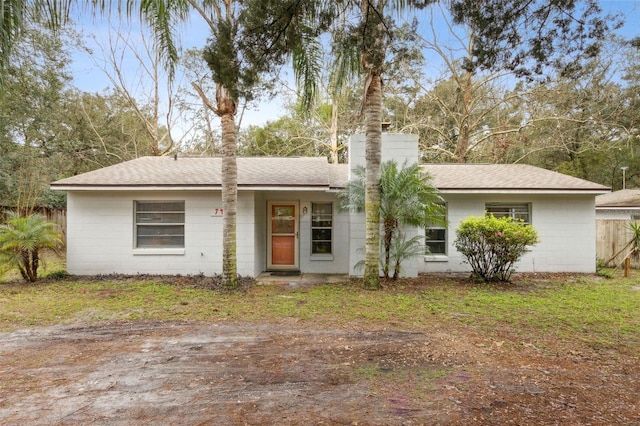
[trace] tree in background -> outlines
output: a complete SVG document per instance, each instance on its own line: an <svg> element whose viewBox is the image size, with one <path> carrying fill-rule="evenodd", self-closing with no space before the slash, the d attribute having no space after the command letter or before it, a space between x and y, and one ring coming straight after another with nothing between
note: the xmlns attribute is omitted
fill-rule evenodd
<svg viewBox="0 0 640 426"><path fill-rule="evenodd" d="M63 193L48 190L51 181L152 153L152 141L137 114L121 95L107 93L103 95L82 93L69 87L71 79L68 70L70 59L69 44L78 40L74 33L66 30L55 33L41 25L34 24L25 28L11 51L10 64L5 71L3 88L0 92L0 145L4 154L0 161L0 199L3 206L27 215L37 207L63 207L65 202Z"/></svg>
<svg viewBox="0 0 640 426"><path fill-rule="evenodd" d="M444 68L439 76L427 86L424 79L415 79L416 95L408 110L408 123L399 128L419 133L421 155L426 162L469 162L486 161L486 147L494 138L503 138L516 133L520 130L520 123L510 104L516 93L511 94L506 90L508 78L514 79L509 72L502 70L488 70L470 69L464 65L473 60L473 50L476 36L474 28L466 25L461 28L454 26L447 12L442 5L434 5L429 12L430 34L417 35L420 45L424 46L425 51L435 53L442 62ZM444 32L436 32L436 22L448 29Z"/></svg>
<svg viewBox="0 0 640 426"><path fill-rule="evenodd" d="M275 156L279 157L296 156L310 157L317 156L329 157L329 148L314 134L318 127L311 127L305 118L297 116L289 117L285 116L269 122L262 126L250 126L243 132L241 145L239 149L242 156Z"/></svg>
<svg viewBox="0 0 640 426"><path fill-rule="evenodd" d="M93 64L100 68L111 83L113 92L128 103L129 108L141 122L141 126L147 133L147 139L151 140L151 154L157 156L166 155L178 148L185 135L180 135L176 141L171 133L177 133L174 128L178 123L176 117L177 109L174 103L175 94L173 81L168 79L158 49L146 27L134 32L131 25L126 26L121 23L118 29L109 27L106 41L94 39L99 46L99 51L89 51Z"/></svg>
<svg viewBox="0 0 640 426"><path fill-rule="evenodd" d="M221 156L220 126L216 123L216 115L207 105L209 99L203 99L193 87L197 87L204 93L215 93L215 84L212 78L210 69L203 59L203 51L199 49L188 49L181 52L180 64L184 73L183 80L189 83L188 87L180 87L176 90L174 102L177 109L181 114L181 121L188 124L190 137L183 139L180 148L182 152L188 155L207 156ZM242 122L242 113L247 105L243 105L240 109L241 113L237 119L238 127Z"/></svg>
<svg viewBox="0 0 640 426"><path fill-rule="evenodd" d="M153 119L151 113L143 121L140 117L141 110L131 106L130 100L116 91L105 92L101 94L93 94L70 90L66 90L62 106L65 115L61 119L61 125L57 133L58 142L52 156L57 161L59 178L71 176L147 155L153 155L157 142L149 133L144 121Z"/></svg>
<svg viewBox="0 0 640 426"><path fill-rule="evenodd" d="M626 84L622 79L628 64L629 46L620 40L612 39L606 42L607 50L584 65L580 78L565 77L558 72L550 75L549 81L544 84L523 84L519 87L521 103L516 107L525 119L521 133L527 144L510 146L504 156L513 162L525 162L618 188L622 182L620 166L633 166L638 144L633 143L633 124L629 125L629 99L627 95L638 83Z"/></svg>
<svg viewBox="0 0 640 426"><path fill-rule="evenodd" d="M347 143L348 137L356 132L359 120L356 116L359 101L358 96L352 88L343 87L338 95L333 96L322 86L321 99L308 108L304 107L301 102L295 102L285 105L288 114L259 126L252 125L245 129L240 131L240 140L239 153L243 156L324 156L333 164L343 163L347 162Z"/></svg>

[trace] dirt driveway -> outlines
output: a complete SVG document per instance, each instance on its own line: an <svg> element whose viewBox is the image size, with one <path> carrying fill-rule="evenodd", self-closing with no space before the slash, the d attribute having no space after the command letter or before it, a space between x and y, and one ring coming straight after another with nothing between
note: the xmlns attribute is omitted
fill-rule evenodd
<svg viewBox="0 0 640 426"><path fill-rule="evenodd" d="M29 329L0 334L0 425L63 425L67 424L126 425L136 424L193 425L343 424L348 425L548 424L569 425L640 424L640 368L636 359L621 354L595 351L548 353L527 342L491 341L464 331L403 332L390 330L344 329L320 329L294 321L263 325L247 323L231 324L144 322L113 322L88 326L79 325Z"/></svg>

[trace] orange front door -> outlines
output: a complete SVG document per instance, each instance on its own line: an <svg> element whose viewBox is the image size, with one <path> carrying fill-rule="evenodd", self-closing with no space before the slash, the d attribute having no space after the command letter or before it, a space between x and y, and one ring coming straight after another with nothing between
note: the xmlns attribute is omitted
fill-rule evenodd
<svg viewBox="0 0 640 426"><path fill-rule="evenodd" d="M298 239L297 226L297 203L280 203L272 202L269 206L270 213L269 222L269 233L270 237L268 267L275 269L298 269L297 254Z"/></svg>

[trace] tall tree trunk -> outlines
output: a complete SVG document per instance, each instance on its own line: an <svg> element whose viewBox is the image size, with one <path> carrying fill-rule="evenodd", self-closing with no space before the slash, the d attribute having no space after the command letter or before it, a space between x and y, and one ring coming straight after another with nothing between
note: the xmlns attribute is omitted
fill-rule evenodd
<svg viewBox="0 0 640 426"><path fill-rule="evenodd" d="M466 163L468 159L468 154L470 143L470 132L471 112L473 100L473 88L472 73L466 71L462 80L462 99L460 125L457 148L456 149L456 157L458 163Z"/></svg>
<svg viewBox="0 0 640 426"><path fill-rule="evenodd" d="M331 152L331 160L332 164L339 164L338 151L338 107L337 102L334 101L332 107L330 129L329 134L330 132Z"/></svg>
<svg viewBox="0 0 640 426"><path fill-rule="evenodd" d="M222 161L222 180L223 238L223 285L228 288L236 288L238 284L237 277L237 239L236 235L237 211L237 163L236 159L237 139L235 121L236 104L224 86L218 84L216 96L217 106L217 112L221 119L223 156Z"/></svg>
<svg viewBox="0 0 640 426"><path fill-rule="evenodd" d="M395 226L395 219L386 219L386 217L383 221L384 237L384 254L383 271L383 275L385 279L389 278L389 270L391 255L391 246L393 239L393 234Z"/></svg>
<svg viewBox="0 0 640 426"><path fill-rule="evenodd" d="M364 286L368 289L377 289L381 288L379 275L380 255L380 184L381 174L380 170L381 160L382 116L382 81L380 73L370 71L368 78L369 79L365 94L365 101L364 105L366 133L366 147L365 160L366 164L365 187L365 220L366 224Z"/></svg>

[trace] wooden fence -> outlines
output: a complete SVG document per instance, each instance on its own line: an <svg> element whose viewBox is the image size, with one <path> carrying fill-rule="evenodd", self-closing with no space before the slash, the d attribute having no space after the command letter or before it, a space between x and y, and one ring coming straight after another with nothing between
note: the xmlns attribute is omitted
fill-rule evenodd
<svg viewBox="0 0 640 426"><path fill-rule="evenodd" d="M629 242L633 236L633 232L629 227L629 220L601 219L596 220L596 250L597 258L603 261L611 259L614 255L622 250ZM619 254L610 262L605 266L617 266L622 264L629 250L625 250ZM631 259L631 267L635 269L640 269L640 259Z"/></svg>
<svg viewBox="0 0 640 426"><path fill-rule="evenodd" d="M40 207L35 209L34 213L38 213L46 216L47 220L56 223L58 226L60 231L63 235L63 239L66 243L67 223L67 214L66 209L57 209ZM5 219L4 215L4 211L0 211L0 223L3 223Z"/></svg>
<svg viewBox="0 0 640 426"><path fill-rule="evenodd" d="M64 240L66 243L67 223L67 213L66 209L51 209L47 208L42 210L39 212L46 216L49 221L57 223L60 231L63 235Z"/></svg>

